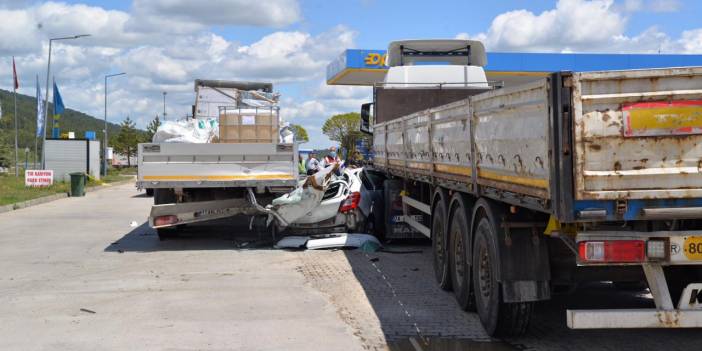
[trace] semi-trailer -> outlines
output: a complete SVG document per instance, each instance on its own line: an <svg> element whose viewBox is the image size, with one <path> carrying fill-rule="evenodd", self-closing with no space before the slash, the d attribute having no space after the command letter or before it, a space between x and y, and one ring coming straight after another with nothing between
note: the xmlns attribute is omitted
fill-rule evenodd
<svg viewBox="0 0 702 351"><path fill-rule="evenodd" d="M608 309L566 310L566 322L570 328L677 328L702 326L702 131L702 67L670 68L597 72L555 72L525 84L508 86L487 81L483 68L487 60L482 43L468 40L406 40L391 43L388 50L388 71L383 82L373 87L373 102L362 106L362 131L372 134L374 158L372 167L388 176L387 186L401 187L404 223L431 239L436 282L444 289L452 290L461 309L476 311L487 332L492 335L513 335L525 332L536 304L588 281L611 281L616 287L648 286L655 306L647 309Z"/></svg>

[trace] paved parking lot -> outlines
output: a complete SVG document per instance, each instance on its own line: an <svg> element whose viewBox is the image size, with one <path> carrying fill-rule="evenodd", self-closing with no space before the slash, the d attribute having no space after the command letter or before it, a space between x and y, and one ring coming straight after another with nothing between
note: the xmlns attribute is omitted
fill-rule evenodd
<svg viewBox="0 0 702 351"><path fill-rule="evenodd" d="M272 250L269 246L241 245L256 239L241 221L191 228L183 238L162 243L144 222L152 200L138 194L130 184L90 193L84 198L71 198L0 215L0 349L45 350L145 349L188 350L405 350L557 350L623 350L696 349L702 342L700 330L571 331L565 327L565 307L599 305L604 301L613 305L644 306L650 303L643 292L617 292L607 284L593 285L573 296L561 297L537 307L537 314L527 336L505 340L489 339L475 315L458 310L451 294L438 289L433 281L429 248L419 243L394 245L392 249L411 253L365 253L353 250L301 251Z"/></svg>

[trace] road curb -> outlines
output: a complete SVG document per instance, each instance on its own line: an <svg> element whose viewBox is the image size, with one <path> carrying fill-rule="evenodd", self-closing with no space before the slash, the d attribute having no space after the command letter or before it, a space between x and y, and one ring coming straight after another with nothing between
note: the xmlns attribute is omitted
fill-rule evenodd
<svg viewBox="0 0 702 351"><path fill-rule="evenodd" d="M0 213L4 213L37 205L42 204L69 197L69 193L59 193L51 195L16 203L2 206L0 206ZM134 177L126 180L96 186L86 187L86 191L97 191L115 186L126 184L134 181Z"/></svg>

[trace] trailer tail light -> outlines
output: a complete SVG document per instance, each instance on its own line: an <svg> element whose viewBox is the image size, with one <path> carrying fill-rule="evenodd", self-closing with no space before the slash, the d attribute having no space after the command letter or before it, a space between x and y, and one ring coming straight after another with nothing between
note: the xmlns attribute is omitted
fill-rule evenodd
<svg viewBox="0 0 702 351"><path fill-rule="evenodd" d="M616 263L644 262L645 258L646 245L644 241L640 240L614 240L612 241L587 241L579 242L579 255L581 261L595 263L599 262Z"/></svg>
<svg viewBox="0 0 702 351"><path fill-rule="evenodd" d="M351 211L357 208L360 202L361 196L360 192L352 192L341 204L339 210L339 212L344 213Z"/></svg>
<svg viewBox="0 0 702 351"><path fill-rule="evenodd" d="M172 225L178 223L179 220L177 216L173 215L167 215L163 216L155 217L154 222L154 226L157 227L168 225Z"/></svg>

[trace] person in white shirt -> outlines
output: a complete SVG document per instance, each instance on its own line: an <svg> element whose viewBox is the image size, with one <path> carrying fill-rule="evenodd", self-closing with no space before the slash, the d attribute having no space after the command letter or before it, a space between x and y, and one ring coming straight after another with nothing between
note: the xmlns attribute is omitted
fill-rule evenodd
<svg viewBox="0 0 702 351"><path fill-rule="evenodd" d="M310 153L306 165L306 169L307 175L312 175L319 171L320 165L319 159L318 161L316 157L316 153Z"/></svg>

